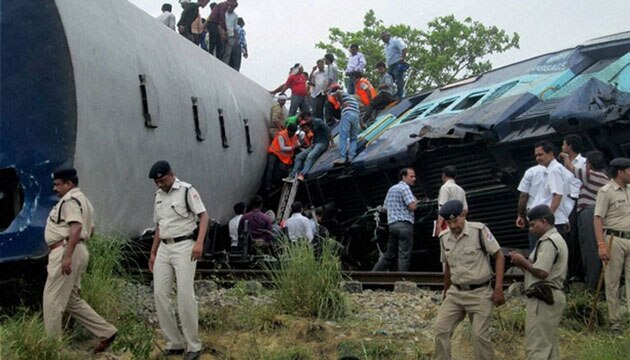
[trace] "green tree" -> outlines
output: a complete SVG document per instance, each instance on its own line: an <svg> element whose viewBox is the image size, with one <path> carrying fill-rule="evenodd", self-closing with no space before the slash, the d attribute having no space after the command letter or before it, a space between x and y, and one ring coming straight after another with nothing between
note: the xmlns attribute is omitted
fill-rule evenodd
<svg viewBox="0 0 630 360"><path fill-rule="evenodd" d="M355 32L344 31L337 27L329 28L328 42L320 41L315 46L336 56L339 69L345 69L347 63L348 49L351 44L358 44L367 61L366 73L370 81L376 86L380 80L375 68L378 62L384 61L383 45L379 35L384 31L388 31L395 37L401 38L407 44L407 55L406 60L410 67L407 77L407 93L413 93L425 89L442 86L460 79L481 74L492 69L492 64L485 57L490 54L503 52L519 46L519 36L516 32L510 36L505 31L494 26L487 26L468 17L461 22L452 15L438 17L428 23L426 31L414 28L404 24L385 26L382 20L378 19L372 9L364 15L363 29Z"/></svg>

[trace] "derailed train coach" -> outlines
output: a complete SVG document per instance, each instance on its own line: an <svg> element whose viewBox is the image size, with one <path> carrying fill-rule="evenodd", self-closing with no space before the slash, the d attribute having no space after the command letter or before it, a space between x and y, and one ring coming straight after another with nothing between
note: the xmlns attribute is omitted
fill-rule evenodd
<svg viewBox="0 0 630 360"><path fill-rule="evenodd" d="M433 224L437 217L437 197L441 184L441 169L447 165L455 165L458 171L457 182L466 190L469 207L469 220L486 222L503 247L527 249L526 231L515 227L518 197L517 186L526 169L535 164L532 145L539 140L550 140L559 147L564 136L576 133L583 138L587 149L601 150L609 158L630 155L630 32L591 40L575 48L540 56L490 71L482 75L409 97L380 114L374 123L359 135L359 151L348 167L334 167L332 161L338 157L334 148L321 157L307 177L306 190L301 193L303 201L329 209L327 225L344 245L343 257L347 265L356 269L369 270L378 258L378 244L382 247L386 242L386 219L381 209L388 188L397 182L397 173L402 167L410 166L416 169L417 184L411 189L420 202L416 213L414 247L411 270L440 271L438 240L432 236Z"/></svg>
<svg viewBox="0 0 630 360"><path fill-rule="evenodd" d="M2 0L1 59L2 82L0 132L0 264L43 257L49 252L42 236L46 219L57 198L53 191L51 173L64 165L78 168L81 188L95 205L98 231L120 233L135 238L152 226L153 196L156 189L147 175L152 162L163 159L170 161L177 175L197 187L208 209L209 216L225 224L231 214L233 204L254 194L264 170L268 141L266 128L272 99L266 90L222 63L125 0L93 1L72 0L18 1Z"/></svg>

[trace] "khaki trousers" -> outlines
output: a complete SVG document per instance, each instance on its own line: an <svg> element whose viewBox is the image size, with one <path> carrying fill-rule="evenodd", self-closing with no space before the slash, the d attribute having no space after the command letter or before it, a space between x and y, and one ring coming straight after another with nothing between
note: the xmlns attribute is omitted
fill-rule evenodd
<svg viewBox="0 0 630 360"><path fill-rule="evenodd" d="M469 317L472 325L472 339L475 359L480 360L485 360L494 359L494 346L490 339L489 328L493 306L492 299L493 289L489 286L467 291L459 290L452 285L448 291L445 299L440 306L434 326L435 344L435 351L434 358L438 360L451 360L451 337L457 325L464 319L467 313Z"/></svg>
<svg viewBox="0 0 630 360"><path fill-rule="evenodd" d="M619 327L621 320L621 303L619 293L619 285L622 272L624 270L626 281L630 278L630 239L614 237L609 255L610 259L606 267L605 274L606 296L609 313L609 319L612 327ZM630 307L630 286L626 285L626 298ZM609 241L609 236L606 236L606 240Z"/></svg>
<svg viewBox="0 0 630 360"><path fill-rule="evenodd" d="M71 275L63 275L61 269L63 256L66 250L65 245L50 251L47 269L48 274L43 295L43 311L44 323L47 334L51 336L59 336L62 332L62 317L65 310L87 329L97 337L103 339L109 338L117 332L116 328L106 321L87 304L80 296L80 289L81 275L86 271L89 259L89 254L83 242L79 242L75 248L72 259Z"/></svg>
<svg viewBox="0 0 630 360"><path fill-rule="evenodd" d="M527 298L526 303L526 335L525 348L528 360L551 360L560 358L557 332L562 316L563 311L566 306L566 298L563 291L553 289L553 295L555 303L553 305L549 305L542 301L534 298Z"/></svg>
<svg viewBox="0 0 630 360"><path fill-rule="evenodd" d="M172 244L161 243L158 249L153 274L156 309L161 330L166 339L166 349L184 349L183 340L187 343L187 351L192 352L201 351L202 345L198 337L198 306L194 291L194 278L196 267L196 261L191 260L192 250L195 243L191 239ZM183 334L183 337L179 330L172 305L169 296L175 279L177 290L177 308Z"/></svg>

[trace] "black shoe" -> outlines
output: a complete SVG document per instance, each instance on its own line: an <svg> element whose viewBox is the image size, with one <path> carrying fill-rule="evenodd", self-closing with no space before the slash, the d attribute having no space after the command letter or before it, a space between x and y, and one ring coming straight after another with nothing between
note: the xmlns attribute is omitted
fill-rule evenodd
<svg viewBox="0 0 630 360"><path fill-rule="evenodd" d="M162 350L162 354L165 356L176 355L180 355L184 354L185 350L183 348L181 349L166 349Z"/></svg>
<svg viewBox="0 0 630 360"><path fill-rule="evenodd" d="M115 339L118 333L114 333L113 335L108 338L102 340L97 343L93 350L93 353L100 353L105 351L111 344Z"/></svg>
<svg viewBox="0 0 630 360"><path fill-rule="evenodd" d="M185 360L198 360L200 357L201 351L196 351L198 352L187 352L185 358Z"/></svg>

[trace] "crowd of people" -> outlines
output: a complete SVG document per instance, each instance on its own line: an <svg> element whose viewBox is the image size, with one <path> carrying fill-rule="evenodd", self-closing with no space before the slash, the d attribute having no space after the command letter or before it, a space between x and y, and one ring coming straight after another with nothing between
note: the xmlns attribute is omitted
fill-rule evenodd
<svg viewBox="0 0 630 360"><path fill-rule="evenodd" d="M538 164L526 172L521 182L516 226L529 228L531 250L528 257L514 251L504 254L498 241L484 223L467 221L468 211L465 191L456 183L457 171L453 166L444 167L442 176L443 184L438 198L439 216L438 223L446 224L445 229L437 228L444 273L443 298L434 325L436 359L450 359L450 340L456 326L468 315L472 324L472 341L475 359L493 359L494 352L489 330L493 307L504 304L503 279L506 257L525 272L526 316L526 335L525 348L528 359L559 359L557 332L566 303L567 278L572 264L582 260L584 278L590 291L600 291L595 281L603 271L610 326L613 334L622 334L622 314L619 290L621 276L630 277L630 158L615 158L608 165L608 174L602 153L594 150L581 156L582 145L580 136L570 135L564 138L558 162L554 145L544 140L534 145L534 155ZM155 195L153 220L156 224L148 266L153 275L155 302L160 327L166 339L165 355L186 353L185 359L198 359L202 350L198 335L198 311L193 284L197 258L202 258L208 217L200 195L192 185L178 179L167 161L158 161L150 168L149 175L158 189ZM102 352L115 340L118 330L92 309L79 295L81 276L87 269L89 256L86 245L94 231L94 211L89 199L80 191L77 170L70 168L56 171L53 176L54 190L61 197L48 216L45 229L45 238L50 250L43 300L44 325L48 335L60 335L62 316L66 311L100 339L93 352ZM234 206L235 216L229 224L232 248L242 248L246 240L261 250L269 249L272 254L277 237L284 233L291 241L309 241L317 251L318 242L328 237L327 231L321 224L323 212L321 208L309 219L304 213L302 203L296 201L291 206L291 216L282 224L277 223L272 212L263 213L263 198L256 195L247 207L241 202ZM389 189L385 199L390 236L387 247L374 267L375 271L392 270L409 271L417 200L410 189L416 179L413 168L403 168L399 175L400 181ZM174 281L176 286L179 326L170 304L169 295ZM626 287L626 297L630 297L630 287Z"/></svg>
<svg viewBox="0 0 630 360"><path fill-rule="evenodd" d="M373 123L376 113L400 99L404 96L404 75L408 66L405 62L406 46L402 40L393 37L386 31L381 34L387 63L380 62L374 65L381 77L378 87L374 88L365 75L367 63L364 55L359 51L359 44L352 44L349 48L349 54L345 71L346 90L339 83L339 74L334 55L329 53L317 60L310 73L306 72L303 65L298 63L291 67L287 79L269 93L276 96L271 109L269 131L271 144L268 150L268 163L263 184L265 194L271 192L273 186L284 174L289 173L285 181L303 180L314 163L325 150L334 146L331 135L332 127L339 126L338 157L332 164L340 166L349 163L356 155L358 133ZM286 101L290 101L288 112L285 107ZM290 90L290 97L285 93Z"/></svg>
<svg viewBox="0 0 630 360"><path fill-rule="evenodd" d="M570 134L563 139L561 153L549 141L540 141L534 145L534 154L537 164L526 171L519 185L518 212L515 225L520 228L529 227L529 258L513 250L506 255L512 263L525 272L526 310L526 351L528 359L559 359L557 331L566 303L565 293L569 280L584 281L588 290L597 296L601 286L600 272L604 271L605 294L609 312L610 330L615 334L622 334L619 288L622 271L630 279L630 158L616 158L609 163L607 172L603 153L591 151L582 156L583 142L578 135ZM489 331L492 308L505 302L502 288L505 257L498 242L485 224L467 221L468 207L465 191L456 182L457 172L455 166L445 166L442 171L442 184L438 198L438 215L435 232L439 239L445 286L441 305L434 326L436 359L450 359L450 339L456 326L468 314L472 324L475 359L493 359L494 353ZM386 251L382 252L374 271L392 270L397 261L397 271L408 271L413 243L414 214L417 204L410 187L416 180L412 167L400 171L400 182L389 189L385 199L389 229L389 238ZM626 287L626 297L630 299L630 287ZM495 259L494 270L491 265L490 257Z"/></svg>
<svg viewBox="0 0 630 360"><path fill-rule="evenodd" d="M245 23L244 19L238 16L235 10L238 6L237 0L229 0L218 3L211 3L207 0L201 0L195 2L179 0L183 10L179 22L172 12L172 5L168 3L162 5L162 14L158 15L157 20L173 30L178 32L184 37L222 61L237 71L240 71L242 58L247 59L249 55L246 38ZM199 12L199 8L204 8L209 4L211 12L207 20L202 18Z"/></svg>

